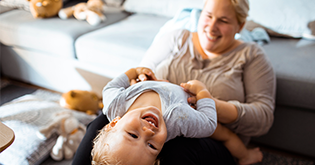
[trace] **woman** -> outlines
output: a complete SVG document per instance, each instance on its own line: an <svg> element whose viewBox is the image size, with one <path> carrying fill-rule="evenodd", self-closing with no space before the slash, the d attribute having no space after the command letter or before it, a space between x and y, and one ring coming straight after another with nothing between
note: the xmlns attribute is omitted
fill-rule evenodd
<svg viewBox="0 0 315 165"><path fill-rule="evenodd" d="M199 20L197 33L192 33L186 30L179 30L166 33L153 43L147 52L140 65L155 70L157 79L166 79L173 83L179 84L193 79L197 79L205 83L212 96L214 96L218 113L218 120L240 136L246 145L249 141L251 136L258 136L266 133L270 128L273 121L273 117L275 94L275 78L273 70L263 51L257 44L251 43L244 43L234 39L235 34L239 32L243 28L249 8L247 0L207 0ZM220 143L209 138L199 139L191 139L179 137L166 143L160 155L161 164L235 164L233 159L225 147ZM101 115L89 125L87 132L76 153L73 164L83 164L83 161L90 161L90 152L92 148L92 140L95 136L97 131L108 123L106 116ZM139 76L139 80L155 79L155 75L146 73L146 75ZM193 104L196 98L192 97L188 101Z"/></svg>
<svg viewBox="0 0 315 165"><path fill-rule="evenodd" d="M193 33L186 30L181 30L173 31L163 35L159 40L152 44L140 65L155 70L157 79L166 79L173 83L178 84L195 79L199 80L206 84L209 91L216 99L219 121L226 125L236 133L240 135L245 143L249 142L249 137L263 135L269 130L273 122L273 115L275 99L275 76L271 65L266 58L264 51L256 43L245 43L234 39L235 34L241 30L245 23L248 10L248 5L247 0L207 0L198 23L198 31ZM237 116L237 118L232 118L229 116ZM192 98L192 104L196 100Z"/></svg>

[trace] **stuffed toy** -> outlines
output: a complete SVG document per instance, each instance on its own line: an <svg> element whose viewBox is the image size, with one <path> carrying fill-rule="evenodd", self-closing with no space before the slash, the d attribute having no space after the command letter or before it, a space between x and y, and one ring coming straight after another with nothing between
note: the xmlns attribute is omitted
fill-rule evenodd
<svg viewBox="0 0 315 165"><path fill-rule="evenodd" d="M104 12L104 2L101 0L88 0L86 3L84 2L79 3L73 6L62 9L58 12L58 16L62 19L67 19L72 16L73 16L78 20L85 20L91 25L95 26L99 24L106 19L105 15L103 14Z"/></svg>
<svg viewBox="0 0 315 165"><path fill-rule="evenodd" d="M57 161L60 161L64 159L71 159L74 155L86 131L85 125L81 123L73 116L71 112L67 111L60 111L62 112L57 112L54 117L54 121L49 125L39 130L38 134L37 134L39 138L44 139L46 139L50 137L53 133L57 133L59 136L50 153L51 158Z"/></svg>
<svg viewBox="0 0 315 165"><path fill-rule="evenodd" d="M93 92L81 90L71 90L67 92L62 94L62 98L60 100L60 104L62 107L70 109L79 111L84 112L90 115L97 114L98 114L98 111L103 108L102 100Z"/></svg>
<svg viewBox="0 0 315 165"><path fill-rule="evenodd" d="M27 0L30 1L30 9L31 13L34 18L46 18L56 16L63 5L63 1L61 0Z"/></svg>

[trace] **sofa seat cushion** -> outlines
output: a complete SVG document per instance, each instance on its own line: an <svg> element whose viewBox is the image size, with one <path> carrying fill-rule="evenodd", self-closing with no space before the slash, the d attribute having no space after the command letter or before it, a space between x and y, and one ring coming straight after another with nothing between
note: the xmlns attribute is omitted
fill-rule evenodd
<svg viewBox="0 0 315 165"><path fill-rule="evenodd" d="M315 41L313 41L302 39L294 39L278 38L272 37L270 43L263 46L272 64L276 74L277 80L276 100L276 104L283 106L288 106L304 108L310 109L315 111Z"/></svg>
<svg viewBox="0 0 315 165"><path fill-rule="evenodd" d="M105 65L113 69L110 76L108 77L112 78L124 72L128 69L132 67L136 67L140 62L146 51L148 49L159 30L167 21L172 19L167 17L157 16L145 14L133 14L127 18L117 23L110 25L105 28L99 29L90 33L88 33L79 37L76 42L75 45L78 60L90 63L97 65Z"/></svg>
<svg viewBox="0 0 315 165"><path fill-rule="evenodd" d="M93 26L89 25L86 21L79 21L74 18L70 18L66 20L63 20L58 17L55 17L43 19L36 19L32 17L31 13L24 10L13 10L0 14L0 42L5 45L10 46L19 47L25 49L42 52L46 52L46 54L57 56L61 56L65 58L75 58L75 54L74 43L77 38L83 34L87 33L94 30L101 28L107 25L118 21L130 15L124 12L116 13L105 13L107 20L99 25L97 26Z"/></svg>

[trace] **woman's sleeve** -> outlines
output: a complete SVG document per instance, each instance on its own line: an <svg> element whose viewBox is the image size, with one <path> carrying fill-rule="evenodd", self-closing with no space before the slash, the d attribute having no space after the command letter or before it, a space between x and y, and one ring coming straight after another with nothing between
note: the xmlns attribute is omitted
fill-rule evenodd
<svg viewBox="0 0 315 165"><path fill-rule="evenodd" d="M142 59L142 60L139 66L141 67L145 67L150 68L154 73L158 64L159 64L164 60L173 55L176 50L177 48L178 50L178 44L177 44L180 38L182 37L183 33L187 33L187 31L180 29L181 30L177 30L166 32L154 41L149 48Z"/></svg>
<svg viewBox="0 0 315 165"><path fill-rule="evenodd" d="M254 57L244 66L243 78L244 88L246 96L245 99L245 103L241 103L237 101L228 101L234 104L238 110L238 116L237 120L233 123L228 125L234 132L242 135L249 136L260 136L267 133L273 124L274 116L275 101L276 81L274 71L263 50L261 49L256 49Z"/></svg>

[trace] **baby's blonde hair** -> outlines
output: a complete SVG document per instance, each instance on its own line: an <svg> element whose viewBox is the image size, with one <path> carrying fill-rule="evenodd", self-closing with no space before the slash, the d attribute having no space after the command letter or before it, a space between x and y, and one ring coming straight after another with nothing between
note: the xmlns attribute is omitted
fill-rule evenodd
<svg viewBox="0 0 315 165"><path fill-rule="evenodd" d="M111 136L114 132L115 131L111 128L105 126L105 127L101 129L96 137L93 141L94 145L91 153L92 157L92 165L122 165L123 163L111 154L110 153L110 147L108 143L109 140L111 140ZM154 165L160 165L160 161L159 160L155 160Z"/></svg>
<svg viewBox="0 0 315 165"><path fill-rule="evenodd" d="M110 147L107 142L109 141L111 137L110 135L112 134L113 130L111 129L106 129L106 126L100 130L99 133L93 141L94 145L91 153L92 157L92 165L117 165L121 164L119 161L110 154Z"/></svg>

